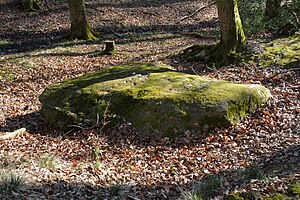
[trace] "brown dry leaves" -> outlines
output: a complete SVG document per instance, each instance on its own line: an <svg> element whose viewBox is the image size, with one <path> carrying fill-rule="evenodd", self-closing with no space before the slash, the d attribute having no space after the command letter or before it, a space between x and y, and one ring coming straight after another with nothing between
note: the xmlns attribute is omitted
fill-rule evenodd
<svg viewBox="0 0 300 200"><path fill-rule="evenodd" d="M196 25L192 19L177 27L173 26L180 17L192 12L194 7L199 7L194 1L179 2L173 1L166 4L162 1L144 6L128 1L101 3L94 1L88 2L88 10L93 26L101 30L107 29L103 36L117 41L118 54L114 56L95 56L95 51L103 49L101 42L91 43L84 43L77 41L46 44L36 40L36 33L46 36L46 42L56 41L60 33L54 31L67 29L69 23L66 5L53 1L48 15L41 14L21 14L15 8L7 15L0 15L2 21L10 22L0 30L0 38L4 38L12 45L1 51L0 66L0 123L2 132L12 131L25 126L28 131L18 137L0 142L0 158L8 154L14 164L12 170L22 175L26 181L26 187L12 195L20 199L72 199L90 199L94 198L107 199L119 198L130 199L175 199L181 196L181 191L190 189L207 174L216 174L222 177L224 185L223 195L228 191L256 188L263 190L278 190L287 180L275 178L277 175L284 177L292 175L295 179L299 178L299 129L300 96L299 91L299 71L287 71L273 67L260 70L253 68L230 66L222 68L217 72L208 71L205 65L186 63L165 59L167 55L191 44L212 42L194 39L177 33L203 30L201 25ZM103 133L96 130L83 130L67 134L53 129L43 122L38 112L40 107L38 97L47 85L84 74L106 66L122 63L128 61L162 61L179 69L205 76L245 83L261 83L271 90L273 97L265 106L251 115L242 123L234 127L218 129L205 134L193 133L187 130L182 137L172 139L139 135L133 128L126 124ZM250 182L240 177L241 169L253 162L258 165L273 178L270 182ZM39 158L47 155L56 156L56 168L48 169L38 165ZM217 12L213 9L207 11L204 16L198 15L196 19L214 19ZM17 35L22 32L26 39L10 37L9 31ZM12 8L8 1L0 9ZM66 12L57 12L58 7ZM273 166L281 166L274 171ZM115 33L107 31L114 28Z"/></svg>

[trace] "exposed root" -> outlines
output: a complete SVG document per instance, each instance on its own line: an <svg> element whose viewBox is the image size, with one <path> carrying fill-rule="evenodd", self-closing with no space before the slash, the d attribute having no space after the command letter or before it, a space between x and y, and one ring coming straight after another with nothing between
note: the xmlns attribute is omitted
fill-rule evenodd
<svg viewBox="0 0 300 200"><path fill-rule="evenodd" d="M227 65L236 61L237 57L237 54L233 51L226 49L221 43L214 45L202 45L204 46L198 45L194 45L189 47L185 49L177 55L181 59L182 59L193 62L197 61L204 62L210 65L218 66Z"/></svg>

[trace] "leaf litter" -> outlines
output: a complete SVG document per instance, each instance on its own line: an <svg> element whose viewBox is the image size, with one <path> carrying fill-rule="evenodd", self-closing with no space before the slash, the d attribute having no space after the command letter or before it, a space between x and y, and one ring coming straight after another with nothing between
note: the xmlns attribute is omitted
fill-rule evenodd
<svg viewBox="0 0 300 200"><path fill-rule="evenodd" d="M12 139L0 141L0 159L9 158L11 163L9 167L12 171L22 176L26 185L6 196L0 193L0 198L35 199L175 199L182 198L183 191L189 191L198 187L207 176L213 174L221 180L223 187L216 190L215 196L221 198L233 191L245 191L252 190L270 193L274 191L287 191L287 183L295 183L299 181L300 167L300 124L300 111L299 71L287 70L275 66L259 69L254 66L237 66L233 65L214 70L201 63L186 63L167 58L170 54L192 44L198 43L203 44L216 42L214 37L203 40L185 33L194 32L207 32L218 29L216 21L216 8L212 7L188 20L178 24L179 19L192 13L194 9L205 5L206 1L147 1L139 2L127 0L117 1L87 1L87 9L92 27L103 34L103 39L116 40L118 53L114 56L97 56L97 52L103 49L102 42L64 41L59 39L69 27L67 3L56 0L42 2L44 10L39 13L21 13L11 1L5 0L1 2L1 22L0 39L6 41L6 45L1 47L0 70L0 135L24 127L28 131ZM247 117L243 123L229 128L218 128L207 133L194 133L187 130L181 137L171 139L138 134L130 124L124 124L104 132L97 130L80 130L69 133L65 133L50 127L43 121L39 113L40 105L38 97L47 85L81 75L108 66L133 61L163 62L173 66L180 71L226 80L244 83L256 83L264 85L271 90L272 97L267 104ZM39 165L39 159L46 156L56 159L50 167ZM266 175L262 181L253 175L261 173ZM252 169L251 173L245 169L252 165L258 167Z"/></svg>

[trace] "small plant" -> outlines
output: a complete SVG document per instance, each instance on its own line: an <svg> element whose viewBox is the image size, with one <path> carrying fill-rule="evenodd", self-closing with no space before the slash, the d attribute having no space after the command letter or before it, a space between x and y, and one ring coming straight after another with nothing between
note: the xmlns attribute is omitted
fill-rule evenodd
<svg viewBox="0 0 300 200"><path fill-rule="evenodd" d="M249 165L243 172L243 176L247 179L261 179L265 178L265 175L263 171L256 165Z"/></svg>
<svg viewBox="0 0 300 200"><path fill-rule="evenodd" d="M95 147L93 150L92 155L96 161L100 161L100 157L103 152L104 151L99 148L100 147Z"/></svg>
<svg viewBox="0 0 300 200"><path fill-rule="evenodd" d="M202 200L203 198L203 194L202 194L197 190L191 190L193 191L185 192L184 192L183 196L183 200Z"/></svg>
<svg viewBox="0 0 300 200"><path fill-rule="evenodd" d="M98 159L92 166L94 171L95 169L96 171L100 169L101 165L101 163Z"/></svg>
<svg viewBox="0 0 300 200"><path fill-rule="evenodd" d="M83 169L82 165L78 163L77 165L76 163L75 171L77 171L77 172L82 170Z"/></svg>
<svg viewBox="0 0 300 200"><path fill-rule="evenodd" d="M217 190L221 188L222 184L221 185L221 181L218 176L212 175L210 175L204 179L203 184L201 188L201 190L205 198L214 196L216 194Z"/></svg>
<svg viewBox="0 0 300 200"><path fill-rule="evenodd" d="M118 183L114 183L116 184L111 185L110 190L110 195L115 196L120 196L123 190L124 189L122 185Z"/></svg>
<svg viewBox="0 0 300 200"><path fill-rule="evenodd" d="M92 152L92 157L94 158L95 162L92 166L94 170L98 170L101 166L101 154L103 153L103 149L102 151L99 147L95 147Z"/></svg>
<svg viewBox="0 0 300 200"><path fill-rule="evenodd" d="M16 191L20 189L23 185L23 181L22 177L21 177L14 173L10 171L6 170L1 170L0 173L0 193L6 194L10 194L14 191Z"/></svg>
<svg viewBox="0 0 300 200"><path fill-rule="evenodd" d="M109 99L106 106L104 111L102 115L104 117L102 117L100 129L99 130L101 134L105 128L106 128L109 123L110 125L110 120L116 116L114 115L109 112L110 104L111 99ZM98 122L97 123L98 125Z"/></svg>
<svg viewBox="0 0 300 200"><path fill-rule="evenodd" d="M221 180L215 175L210 175L206 177L205 177L196 188L189 192L184 192L183 197L184 200L196 200L209 199L216 195L218 191L222 186Z"/></svg>
<svg viewBox="0 0 300 200"><path fill-rule="evenodd" d="M57 163L56 162L56 157L53 155L45 155L41 157L37 160L37 162L39 167L50 169L54 169L55 168Z"/></svg>
<svg viewBox="0 0 300 200"><path fill-rule="evenodd" d="M4 46L9 44L10 43L6 40L4 40L0 39L0 46Z"/></svg>

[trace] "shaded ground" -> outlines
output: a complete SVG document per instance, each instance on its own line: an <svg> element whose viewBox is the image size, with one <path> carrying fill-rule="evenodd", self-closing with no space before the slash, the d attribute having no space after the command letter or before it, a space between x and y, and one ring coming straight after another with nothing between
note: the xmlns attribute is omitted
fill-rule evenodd
<svg viewBox="0 0 300 200"><path fill-rule="evenodd" d="M177 24L181 17L188 15L205 3L204 1L186 1L182 0L164 1L149 0L144 2L127 0L117 1L87 1L88 14L93 28L102 33L103 39L112 39L116 41L118 54L114 56L97 56L97 52L103 49L102 40L91 43L80 41L64 41L59 38L68 30L69 22L67 6L65 1L52 1L39 13L22 14L10 0L2 0L0 6L0 131L5 133L25 126L28 131L22 135L10 140L0 141L1 166L23 177L25 185L22 189L9 194L0 189L0 198L29 199L145 199L177 199L182 197L182 191L188 191L197 186L205 175L214 174L222 181L222 187L213 192L220 198L233 191L256 190L269 194L275 191L287 192L287 183L296 183L299 179L300 148L299 117L300 110L299 71L281 69L275 66L259 69L254 66L229 66L218 69L212 69L201 63L187 63L166 58L169 55L191 44L205 44L217 41L218 32L215 7L210 8L190 19ZM265 106L251 115L242 124L226 129L220 129L204 134L186 132L182 137L171 139L156 137L145 137L136 133L134 129L125 125L101 133L97 130L82 130L77 132L65 133L53 129L43 122L38 111L40 107L38 97L47 85L99 69L106 66L133 61L148 61L163 62L171 65L182 71L216 78L244 83L259 83L271 89L273 97ZM262 181L255 180L257 177L244 175L244 168L251 164L257 167L256 171L266 174ZM54 157L56 161L43 162L44 157L49 158ZM209 37L195 37L195 31Z"/></svg>

